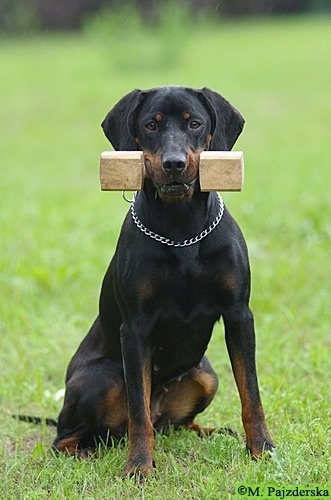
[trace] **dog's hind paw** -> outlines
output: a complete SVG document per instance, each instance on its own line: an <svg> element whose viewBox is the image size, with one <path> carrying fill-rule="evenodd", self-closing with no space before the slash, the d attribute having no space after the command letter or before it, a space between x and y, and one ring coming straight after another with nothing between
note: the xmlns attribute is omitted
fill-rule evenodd
<svg viewBox="0 0 331 500"><path fill-rule="evenodd" d="M203 438L211 435L212 434L218 434L229 435L233 437L238 437L237 433L231 429L226 427L212 428L203 427L198 424L194 422L191 423L187 425L186 424L186 429L189 430L193 430L199 437Z"/></svg>

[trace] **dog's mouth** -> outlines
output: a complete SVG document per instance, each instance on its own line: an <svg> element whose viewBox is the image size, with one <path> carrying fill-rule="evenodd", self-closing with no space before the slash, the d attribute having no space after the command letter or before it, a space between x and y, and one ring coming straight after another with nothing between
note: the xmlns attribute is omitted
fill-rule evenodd
<svg viewBox="0 0 331 500"><path fill-rule="evenodd" d="M194 185L196 181L196 179L195 179L189 183L184 183L174 182L167 184L160 185L156 185L157 190L161 198L162 197L175 198L179 198L184 196L188 194L190 190Z"/></svg>

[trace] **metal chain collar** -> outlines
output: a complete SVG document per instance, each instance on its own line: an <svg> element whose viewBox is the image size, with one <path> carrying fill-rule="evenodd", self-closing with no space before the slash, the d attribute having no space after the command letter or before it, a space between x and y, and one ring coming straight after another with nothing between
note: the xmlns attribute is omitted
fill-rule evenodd
<svg viewBox="0 0 331 500"><path fill-rule="evenodd" d="M163 244L173 247L184 247L193 245L205 238L209 234L211 233L220 222L222 218L224 211L224 203L221 195L217 192L218 199L219 205L219 211L217 217L213 221L208 228L204 229L201 233L191 239L185 240L182 242L176 242L158 234L150 230L144 226L138 217L135 211L135 203L137 192L135 192L133 198L131 202L131 212L132 218L137 227L145 234L151 238Z"/></svg>

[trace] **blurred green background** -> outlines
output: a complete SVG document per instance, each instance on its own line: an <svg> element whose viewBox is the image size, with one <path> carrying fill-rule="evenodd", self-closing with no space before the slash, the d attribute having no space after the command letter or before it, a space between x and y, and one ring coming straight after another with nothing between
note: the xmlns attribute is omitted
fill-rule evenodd
<svg viewBox="0 0 331 500"><path fill-rule="evenodd" d="M16 33L34 30L77 30L83 26L87 18L96 13L108 10L113 11L124 7L131 10L136 9L143 18L145 23L154 23L162 22L164 9L170 5L179 8L184 7L193 20L197 14L218 19L222 19L263 15L281 15L303 13L315 13L319 14L331 11L331 5L329 0L183 0L179 2L171 0L47 0L2 0L0 4L0 27L8 32Z"/></svg>
<svg viewBox="0 0 331 500"><path fill-rule="evenodd" d="M151 11L128 4L83 14L74 28L46 25L37 17L37 3L2 2L0 49L1 72L0 83L0 344L0 457L4 480L0 486L2 498L107 498L110 477L116 483L114 498L142 498L137 487L117 483L125 457L125 449L110 450L97 464L73 464L46 454L55 432L12 421L9 414L18 412L54 417L61 408L61 392L67 363L96 316L101 280L115 247L121 224L128 207L119 193L100 193L98 174L99 154L110 147L99 126L107 111L129 90L168 84L209 87L223 94L246 118L246 127L234 149L245 151L245 183L243 192L223 195L228 207L240 224L249 246L253 278L252 305L256 317L258 366L261 390L270 430L278 447L278 458L268 463L250 464L243 451L243 442L215 438L211 446L183 435L180 439L158 440L156 458L161 474L143 498L232 498L237 481L268 483L321 483L326 485L331 475L330 434L330 210L331 18L327 11L329 2L283 2L266 12L232 12L225 9L229 2L219 2L207 11L195 4L153 3ZM224 344L222 326L217 325L208 353L221 381L216 399L199 420L204 425L227 425L241 432L240 407ZM69 17L71 2L44 2L42 6L51 5Z"/></svg>

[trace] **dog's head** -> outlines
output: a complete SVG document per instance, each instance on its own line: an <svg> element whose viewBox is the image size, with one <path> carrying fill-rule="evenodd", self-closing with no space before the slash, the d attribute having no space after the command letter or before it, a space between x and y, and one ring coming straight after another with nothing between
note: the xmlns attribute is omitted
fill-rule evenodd
<svg viewBox="0 0 331 500"><path fill-rule="evenodd" d="M146 91L136 90L123 97L107 115L102 123L102 127L106 136L116 150L143 150L146 171L161 198L169 201L192 196L197 184L200 153L205 150L214 150L227 151L231 149L241 132L244 125L244 120L238 111L219 94L206 88L199 90L173 86L156 88Z"/></svg>

